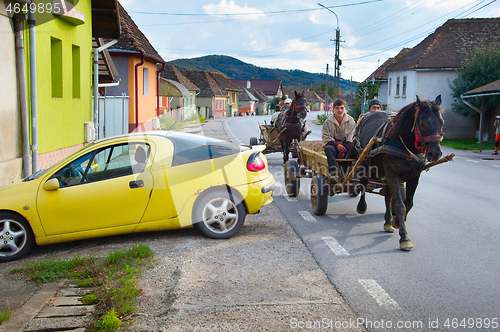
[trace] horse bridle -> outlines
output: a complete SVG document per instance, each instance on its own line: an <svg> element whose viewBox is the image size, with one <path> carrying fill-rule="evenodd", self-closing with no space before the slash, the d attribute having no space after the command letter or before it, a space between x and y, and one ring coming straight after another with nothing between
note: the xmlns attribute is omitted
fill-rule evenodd
<svg viewBox="0 0 500 332"><path fill-rule="evenodd" d="M443 135L436 135L422 136L421 131L420 125L418 120L420 113L419 111L420 109L418 105L416 105L416 109L414 119L414 123L412 131L415 131L415 148L420 152L425 154L427 144L430 143L441 143L443 139Z"/></svg>
<svg viewBox="0 0 500 332"><path fill-rule="evenodd" d="M305 109L307 112L307 110L306 106L302 105L300 105L300 106L296 104L295 99L293 102L295 107L293 107L293 110L295 114L296 115L292 117L299 118L300 118L299 115L299 111L301 111Z"/></svg>

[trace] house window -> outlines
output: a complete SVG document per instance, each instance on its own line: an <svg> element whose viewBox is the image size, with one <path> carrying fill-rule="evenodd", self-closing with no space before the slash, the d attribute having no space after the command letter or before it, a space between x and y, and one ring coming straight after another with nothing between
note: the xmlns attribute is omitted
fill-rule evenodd
<svg viewBox="0 0 500 332"><path fill-rule="evenodd" d="M236 102L236 93L232 93L232 103L235 104Z"/></svg>
<svg viewBox="0 0 500 332"><path fill-rule="evenodd" d="M72 90L73 94L73 98L80 98L80 79L81 81L80 74L80 47L76 45L72 45L72 72L73 88Z"/></svg>
<svg viewBox="0 0 500 332"><path fill-rule="evenodd" d="M51 79L52 97L57 98L63 98L63 84L62 79L63 81L62 50L62 41L56 38L51 37Z"/></svg>
<svg viewBox="0 0 500 332"><path fill-rule="evenodd" d="M407 76L404 76L403 79L402 92L402 96L405 97L406 97L407 85Z"/></svg>
<svg viewBox="0 0 500 332"><path fill-rule="evenodd" d="M143 68L143 94L144 96L148 96L149 86L149 69L147 68Z"/></svg>
<svg viewBox="0 0 500 332"><path fill-rule="evenodd" d="M389 96L391 95L392 83L392 78L389 78L388 94Z"/></svg>
<svg viewBox="0 0 500 332"><path fill-rule="evenodd" d="M397 77L396 86L396 97L399 97L400 93L400 77Z"/></svg>

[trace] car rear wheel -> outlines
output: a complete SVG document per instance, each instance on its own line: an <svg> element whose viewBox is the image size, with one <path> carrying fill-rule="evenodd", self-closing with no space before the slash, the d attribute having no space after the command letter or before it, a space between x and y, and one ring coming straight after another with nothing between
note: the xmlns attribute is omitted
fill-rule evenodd
<svg viewBox="0 0 500 332"><path fill-rule="evenodd" d="M4 262L13 261L21 258L27 254L31 249L34 243L34 236L31 228L28 222L23 218L14 213L6 212L2 212L0 215L0 262Z"/></svg>
<svg viewBox="0 0 500 332"><path fill-rule="evenodd" d="M243 225L246 215L245 209L242 202L235 201L235 197L226 190L216 190L208 193L202 196L196 205L193 221L203 234L211 238L218 239L227 239L237 234Z"/></svg>

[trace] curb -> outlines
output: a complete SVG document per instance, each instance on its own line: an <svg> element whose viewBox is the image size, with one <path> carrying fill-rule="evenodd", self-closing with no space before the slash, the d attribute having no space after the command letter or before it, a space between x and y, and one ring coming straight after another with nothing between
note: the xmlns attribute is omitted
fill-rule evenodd
<svg viewBox="0 0 500 332"><path fill-rule="evenodd" d="M17 331L24 331L33 318L43 309L48 301L56 295L57 291L64 285L65 279L56 283L52 282L44 285L24 304L17 310L13 313L9 320L0 325L0 331L6 331L10 332Z"/></svg>

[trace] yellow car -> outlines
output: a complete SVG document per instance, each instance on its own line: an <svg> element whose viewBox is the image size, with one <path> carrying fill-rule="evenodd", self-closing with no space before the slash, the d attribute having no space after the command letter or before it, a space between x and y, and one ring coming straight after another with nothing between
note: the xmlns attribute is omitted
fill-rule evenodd
<svg viewBox="0 0 500 332"><path fill-rule="evenodd" d="M155 231L197 226L207 237L221 239L229 238L238 233L244 222L246 214L255 214L265 205L271 203L274 180L267 167L267 160L261 152L265 146L243 147L219 140L196 135L164 131L137 133L99 140L85 147L48 169L40 171L15 184L0 188L0 262L16 260L26 255L35 243L41 245L128 233Z"/></svg>

